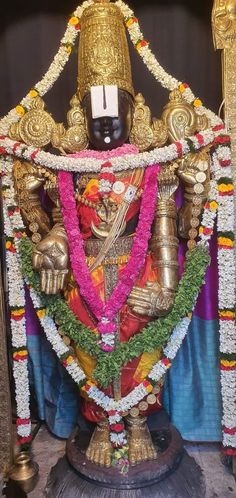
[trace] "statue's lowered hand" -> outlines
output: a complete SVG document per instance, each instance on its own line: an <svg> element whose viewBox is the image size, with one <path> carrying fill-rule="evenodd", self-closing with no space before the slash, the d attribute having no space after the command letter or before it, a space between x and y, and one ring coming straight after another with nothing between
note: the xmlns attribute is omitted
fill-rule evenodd
<svg viewBox="0 0 236 498"><path fill-rule="evenodd" d="M129 296L127 303L132 309L136 313L142 315L153 317L164 316L168 314L173 305L174 297L174 292L168 289L162 289L158 283L148 282L144 288L134 287L132 291Z"/></svg>

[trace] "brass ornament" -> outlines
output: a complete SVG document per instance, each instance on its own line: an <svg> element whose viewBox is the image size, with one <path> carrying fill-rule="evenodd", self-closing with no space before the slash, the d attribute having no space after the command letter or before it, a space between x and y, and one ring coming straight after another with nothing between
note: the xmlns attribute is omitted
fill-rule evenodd
<svg viewBox="0 0 236 498"><path fill-rule="evenodd" d="M202 183L204 183L206 181L207 177L205 173L204 172L200 172L196 174L196 178L197 182Z"/></svg>
<svg viewBox="0 0 236 498"><path fill-rule="evenodd" d="M156 402L156 396L152 393L153 394L149 394L146 399L147 399L147 403L150 405L154 405Z"/></svg>
<svg viewBox="0 0 236 498"><path fill-rule="evenodd" d="M213 38L215 49L230 49L236 41L236 0L215 0L213 9L212 14L212 22Z"/></svg>
<svg viewBox="0 0 236 498"><path fill-rule="evenodd" d="M37 463L32 460L28 452L24 451L25 452L21 451L15 458L15 462L13 466L10 470L8 476L11 480L16 482L21 489L26 493L30 493L34 489L38 479L38 474L39 468Z"/></svg>
<svg viewBox="0 0 236 498"><path fill-rule="evenodd" d="M153 118L152 125L153 134L153 138L152 147L160 147L164 145L167 141L168 137L168 131L166 126L162 120L161 119Z"/></svg>
<svg viewBox="0 0 236 498"><path fill-rule="evenodd" d="M43 210L41 206L38 189L45 183L45 173L48 172L47 181L54 182L55 180L55 175L44 168L34 166L30 163L26 161L22 162L18 160L14 162L13 169L13 173L15 189L17 200L23 216L25 220L29 223L28 227L32 234L32 240L34 243L38 243L44 234L48 233L50 225L49 219L47 215Z"/></svg>
<svg viewBox="0 0 236 498"><path fill-rule="evenodd" d="M194 217L190 220L190 224L192 228L197 228L199 225L199 219Z"/></svg>
<svg viewBox="0 0 236 498"><path fill-rule="evenodd" d="M44 110L45 105L41 97L37 96L33 101L31 108L27 113L23 115L19 122L14 124L10 128L9 134L10 138L20 140L28 145L32 145L36 147L41 147L45 146L50 143L52 131L55 125L55 121L49 113Z"/></svg>
<svg viewBox="0 0 236 498"><path fill-rule="evenodd" d="M202 204L202 197L196 196L193 198L193 204L197 206L201 206Z"/></svg>
<svg viewBox="0 0 236 498"><path fill-rule="evenodd" d="M152 123L151 112L149 108L145 103L145 99L141 93L140 93L135 96L135 103L132 128L129 139L130 143L138 147L139 151L142 152L151 148L161 146L167 141L168 134L167 129L165 125L162 120L154 119Z"/></svg>
<svg viewBox="0 0 236 498"><path fill-rule="evenodd" d="M135 418L139 416L139 409L136 407L134 407L130 409L129 413L131 417Z"/></svg>
<svg viewBox="0 0 236 498"><path fill-rule="evenodd" d="M56 124L53 129L52 134L51 141L53 146L59 149L63 154L66 152L78 152L87 148L88 144L88 137L87 137L85 120L83 111L81 107L80 102L77 96L78 95L74 95L70 102L71 109L70 109L67 114L68 127L67 131L62 123Z"/></svg>
<svg viewBox="0 0 236 498"><path fill-rule="evenodd" d="M144 412L147 411L148 407L148 403L145 401L143 401L139 403L138 407L140 411L140 412Z"/></svg>
<svg viewBox="0 0 236 498"><path fill-rule="evenodd" d="M209 125L207 117L204 115L198 115L195 110L193 106L185 101L180 91L177 89L170 93L169 102L164 108L161 118L165 124L168 130L168 137L171 142L177 141L193 135L198 131L201 131L207 129Z"/></svg>
<svg viewBox="0 0 236 498"><path fill-rule="evenodd" d="M123 16L120 9L114 3L104 2L96 2L84 10L80 21L81 27L79 46L78 63L78 94L81 101L90 90L91 86L104 85L117 85L119 88L128 92L132 95L134 94L132 80L129 52L125 29Z"/></svg>
<svg viewBox="0 0 236 498"><path fill-rule="evenodd" d="M204 186L200 183L198 183L194 185L194 192L197 194L202 194L204 191Z"/></svg>

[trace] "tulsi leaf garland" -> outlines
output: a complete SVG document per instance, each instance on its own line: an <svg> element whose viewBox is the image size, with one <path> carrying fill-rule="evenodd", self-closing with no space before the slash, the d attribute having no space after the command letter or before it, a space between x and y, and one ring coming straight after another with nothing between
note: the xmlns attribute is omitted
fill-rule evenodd
<svg viewBox="0 0 236 498"><path fill-rule="evenodd" d="M152 321L138 334L130 339L127 343L122 343L111 353L107 354L101 351L97 344L97 334L87 328L80 322L76 318L63 299L57 296L47 296L40 292L39 276L32 268L32 252L33 246L30 240L24 236L19 243L23 275L40 296L49 316L55 319L59 326L63 328L65 335L69 336L75 343L79 347L97 359L97 365L92 377L98 382L101 387L105 387L113 380L119 376L120 369L130 361L145 352L152 352L159 348L163 348L168 340L174 327L179 323L181 319L192 311L205 276L206 269L210 262L210 258L208 250L205 245L199 245L187 254L186 265L185 271L178 287L174 305L172 310L167 317Z"/></svg>

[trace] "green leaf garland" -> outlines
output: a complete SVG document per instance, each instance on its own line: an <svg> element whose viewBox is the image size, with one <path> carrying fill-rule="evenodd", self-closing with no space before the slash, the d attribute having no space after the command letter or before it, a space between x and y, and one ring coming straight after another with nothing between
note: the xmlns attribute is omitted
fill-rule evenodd
<svg viewBox="0 0 236 498"><path fill-rule="evenodd" d="M23 237L20 242L19 246L23 276L40 296L43 305L48 313L63 330L66 335L81 349L98 360L93 375L93 379L102 387L106 387L114 380L118 378L122 367L145 352L153 352L157 349L162 349L166 344L174 328L182 319L192 311L201 287L204 282L206 269L210 262L210 256L206 246L199 245L187 253L186 258L186 265L184 273L179 283L175 299L174 305L171 311L166 317L157 319L150 322L142 331L131 338L128 342L119 344L113 352L109 353L105 353L101 351L97 343L98 335L88 328L83 325L75 316L63 298L59 296L48 296L40 291L40 286L39 275L32 269L32 258L33 244L27 237Z"/></svg>

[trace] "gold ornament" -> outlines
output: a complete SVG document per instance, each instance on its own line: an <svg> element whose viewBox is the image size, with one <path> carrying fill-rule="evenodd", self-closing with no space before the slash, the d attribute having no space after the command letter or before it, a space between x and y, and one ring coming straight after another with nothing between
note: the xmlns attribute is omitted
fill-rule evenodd
<svg viewBox="0 0 236 498"><path fill-rule="evenodd" d="M156 396L152 393L153 394L149 394L146 399L147 399L147 403L150 405L152 405L156 403Z"/></svg>
<svg viewBox="0 0 236 498"><path fill-rule="evenodd" d="M83 110L82 109L78 98L75 94L70 101L71 108L67 114L68 127L67 131L62 123L57 124L54 128L52 132L52 136L51 140L53 146L58 148L64 155L65 151L70 152L78 152L87 148L88 144L88 140Z"/></svg>
<svg viewBox="0 0 236 498"><path fill-rule="evenodd" d="M138 407L141 412L145 412L148 408L148 403L144 401L143 401L139 403Z"/></svg>
<svg viewBox="0 0 236 498"><path fill-rule="evenodd" d="M14 162L13 169L13 173L16 195L18 203L25 221L29 223L28 229L33 233L32 237L32 241L36 243L41 240L41 236L49 232L50 221L47 215L43 210L40 202L39 189L45 182L44 174L47 170L44 168L34 166L30 163L18 160ZM55 178L53 173L48 173L51 182L53 182Z"/></svg>
<svg viewBox="0 0 236 498"><path fill-rule="evenodd" d="M235 42L236 38L236 0L215 0L213 9L212 14L212 20L213 38L215 49L230 49Z"/></svg>
<svg viewBox="0 0 236 498"><path fill-rule="evenodd" d="M104 85L116 85L121 89L127 91L132 95L134 94L132 81L129 51L126 36L123 16L120 10L114 3L104 2L97 2L85 9L81 18L81 28L79 45L78 66L78 94L81 100L90 90L91 86Z"/></svg>
<svg viewBox="0 0 236 498"><path fill-rule="evenodd" d="M45 105L42 99L39 96L34 99L30 110L20 119L19 123L16 123L10 127L9 135L12 139L16 140L20 140L28 145L32 145L36 147L41 147L45 146L50 143L52 131L55 125L55 121L49 113L44 110Z"/></svg>
<svg viewBox="0 0 236 498"><path fill-rule="evenodd" d="M183 98L182 94L179 90L175 90L170 93L170 101L164 108L161 118L165 124L168 130L168 136L171 142L177 141L185 138L195 134L197 130L198 131L206 130L209 126L207 117L204 115L198 115L192 105L187 103Z"/></svg>
<svg viewBox="0 0 236 498"><path fill-rule="evenodd" d="M140 152L142 152L151 148L163 145L167 140L168 133L165 125L162 120L154 119L152 123L150 108L145 104L145 100L141 93L140 93L135 96L135 104L132 127L129 139L132 144L137 146Z"/></svg>
<svg viewBox="0 0 236 498"><path fill-rule="evenodd" d="M139 409L136 407L132 407L134 408L131 408L129 413L131 417L135 418L139 416Z"/></svg>

